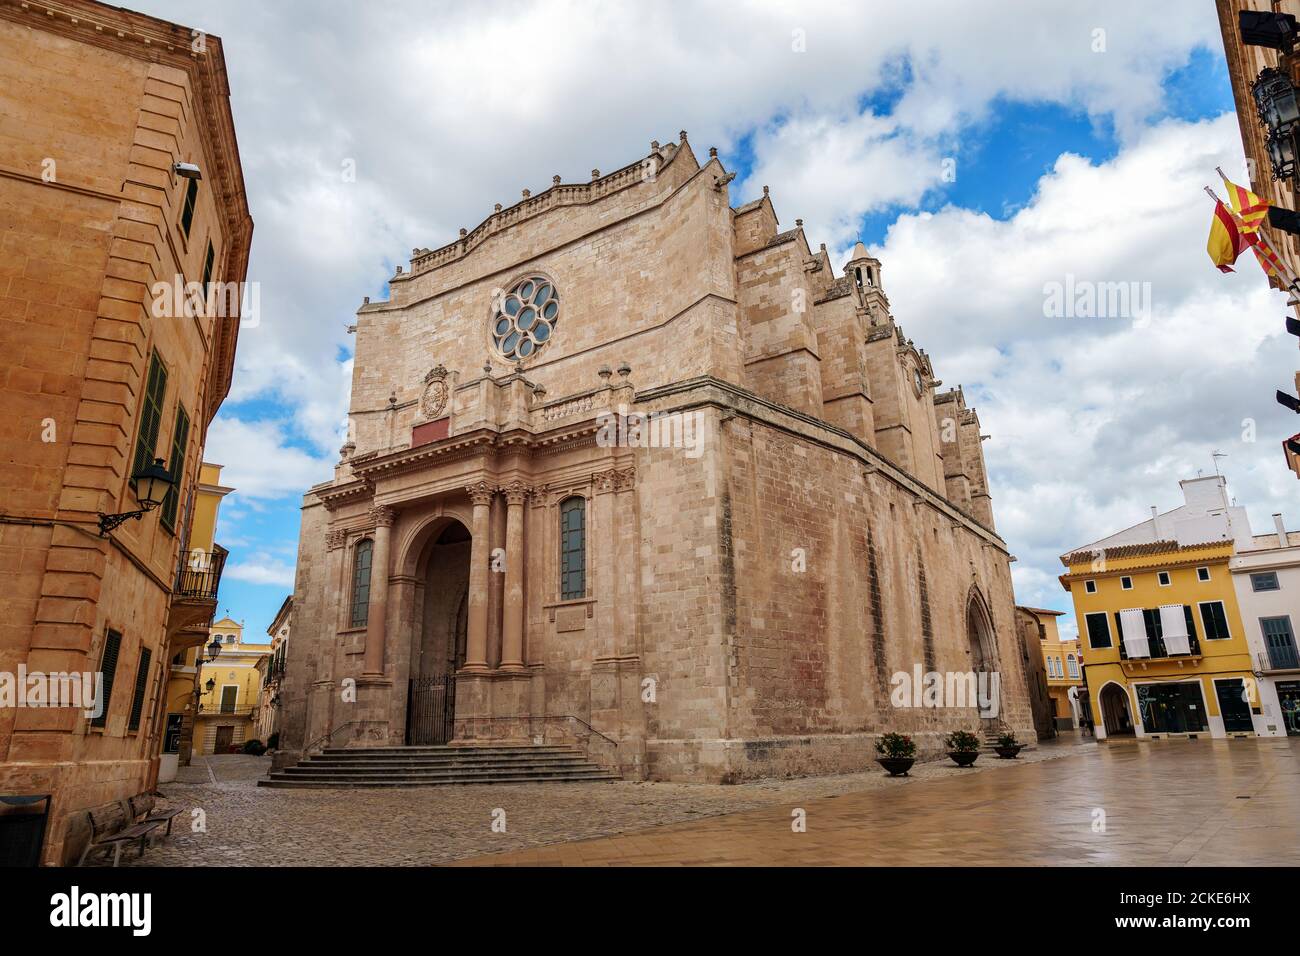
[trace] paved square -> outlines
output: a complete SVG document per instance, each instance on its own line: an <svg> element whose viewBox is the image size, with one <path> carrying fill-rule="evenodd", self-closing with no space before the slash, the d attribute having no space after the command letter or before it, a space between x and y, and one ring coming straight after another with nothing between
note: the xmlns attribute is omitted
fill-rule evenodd
<svg viewBox="0 0 1300 956"><path fill-rule="evenodd" d="M911 779L889 779L879 772L724 786L637 783L445 787L382 791L274 790L254 786L268 764L265 758L215 757L184 771L185 779L161 787L172 803L203 810L206 832L192 832L183 814L171 839L123 865L425 865L455 862L476 865L1079 865L1300 865L1300 738L1097 744L1070 740L1046 745L1014 763L983 755L974 770L959 770L947 762L918 765ZM807 832L791 830L792 809L806 810ZM492 831L493 811L505 811L506 832Z"/></svg>

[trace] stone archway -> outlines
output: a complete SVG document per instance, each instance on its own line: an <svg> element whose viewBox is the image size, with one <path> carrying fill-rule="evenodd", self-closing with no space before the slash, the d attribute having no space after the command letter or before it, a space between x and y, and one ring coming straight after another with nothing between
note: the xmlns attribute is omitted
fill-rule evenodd
<svg viewBox="0 0 1300 956"><path fill-rule="evenodd" d="M990 615L986 604L976 588L972 588L968 596L966 616L968 649L971 657L972 669L977 672L993 672L998 670L998 661L997 646Z"/></svg>
<svg viewBox="0 0 1300 956"><path fill-rule="evenodd" d="M465 524L454 518L443 516L426 528L413 569L415 582L407 698L406 741L408 745L446 744L451 740L454 726L456 672L465 664L467 637L469 585L472 537Z"/></svg>
<svg viewBox="0 0 1300 956"><path fill-rule="evenodd" d="M1134 724L1132 719L1128 695L1124 688L1114 682L1109 682L1101 690L1098 697L1102 720L1102 729L1105 736L1135 736Z"/></svg>

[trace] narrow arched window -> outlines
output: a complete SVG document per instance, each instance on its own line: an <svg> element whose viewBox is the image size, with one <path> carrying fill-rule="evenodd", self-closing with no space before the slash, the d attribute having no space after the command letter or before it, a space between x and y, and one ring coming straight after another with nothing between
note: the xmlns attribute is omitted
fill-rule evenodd
<svg viewBox="0 0 1300 956"><path fill-rule="evenodd" d="M1079 670L1077 661L1074 655L1070 654L1067 659L1069 674L1070 678L1079 678Z"/></svg>
<svg viewBox="0 0 1300 956"><path fill-rule="evenodd" d="M585 573L586 561L585 520L585 498L575 496L564 500L560 506L560 591L562 600L580 599L586 597Z"/></svg>
<svg viewBox="0 0 1300 956"><path fill-rule="evenodd" d="M368 624L368 610L373 543L370 539L364 539L357 544L354 551L354 562L352 582L351 617L350 615L351 627L362 627Z"/></svg>

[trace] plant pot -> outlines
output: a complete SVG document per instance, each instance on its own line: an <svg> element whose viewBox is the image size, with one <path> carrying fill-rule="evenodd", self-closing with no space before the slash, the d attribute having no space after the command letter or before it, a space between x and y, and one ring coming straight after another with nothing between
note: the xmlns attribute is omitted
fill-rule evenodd
<svg viewBox="0 0 1300 956"><path fill-rule="evenodd" d="M892 776L907 776L915 761L915 757L882 757L875 760Z"/></svg>
<svg viewBox="0 0 1300 956"><path fill-rule="evenodd" d="M995 747L995 751L1001 759L1015 759L1024 745L1020 744L1005 746L999 746Z"/></svg>
<svg viewBox="0 0 1300 956"><path fill-rule="evenodd" d="M979 755L979 751L949 751L948 754L959 767L968 767L974 764Z"/></svg>

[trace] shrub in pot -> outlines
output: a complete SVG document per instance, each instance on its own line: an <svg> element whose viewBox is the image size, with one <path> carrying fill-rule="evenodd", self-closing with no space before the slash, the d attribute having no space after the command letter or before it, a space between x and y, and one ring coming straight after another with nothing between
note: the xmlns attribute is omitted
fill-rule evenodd
<svg viewBox="0 0 1300 956"><path fill-rule="evenodd" d="M999 734L995 751L1001 759L1015 759L1019 752L1024 746L1017 741L1016 735L1012 732L1006 732Z"/></svg>
<svg viewBox="0 0 1300 956"><path fill-rule="evenodd" d="M979 754L980 740L974 733L962 730L957 730L947 735L946 740L949 755L959 767L968 767L973 765Z"/></svg>
<svg viewBox="0 0 1300 956"><path fill-rule="evenodd" d="M878 754L877 761L891 776L907 776L915 761L916 745L910 736L892 732L882 735L875 744Z"/></svg>

